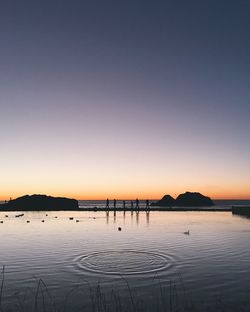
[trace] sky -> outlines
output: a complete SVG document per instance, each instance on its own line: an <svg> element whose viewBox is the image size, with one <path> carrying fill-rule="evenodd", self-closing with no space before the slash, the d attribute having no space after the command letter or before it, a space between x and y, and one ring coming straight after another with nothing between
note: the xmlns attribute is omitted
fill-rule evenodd
<svg viewBox="0 0 250 312"><path fill-rule="evenodd" d="M166 194L176 195L186 191L198 191L215 199L222 198L250 199L250 146L249 142L250 124L250 2L246 0L194 1L146 1L49 0L38 1L2 0L0 7L0 200L32 193L73 197L78 199L133 198L159 198Z"/></svg>

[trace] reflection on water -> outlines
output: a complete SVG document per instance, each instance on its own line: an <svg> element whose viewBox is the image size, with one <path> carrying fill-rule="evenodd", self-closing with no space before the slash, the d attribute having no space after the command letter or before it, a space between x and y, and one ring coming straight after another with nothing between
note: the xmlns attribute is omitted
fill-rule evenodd
<svg viewBox="0 0 250 312"><path fill-rule="evenodd" d="M144 215L146 219L147 225L149 225L150 216L150 212L149 211L145 212L141 212L141 213L137 211L136 212L130 211L124 211L119 213L123 215L123 220L125 224L126 217L127 219L130 214L131 221L132 219L133 221L134 214L135 212L136 220L136 224L139 225L140 215L141 214L143 214ZM106 218L106 224L109 224L110 220L110 219L114 222L112 223L116 223L116 219L117 213L116 211L109 212L111 211L107 211L105 212Z"/></svg>
<svg viewBox="0 0 250 312"><path fill-rule="evenodd" d="M248 301L248 291L250 284L249 260L250 256L250 220L233 215L229 212L115 212L26 212L21 218L15 218L15 212L8 213L8 219L4 213L0 213L0 236L0 265L6 265L5 287L4 298L11 305L13 294L34 286L35 281L40 278L44 280L51 291L60 299L73 288L80 285L84 288L99 282L105 286L105 290L116 289L123 297L129 296L124 276L131 287L149 303L154 300L153 291L154 285L168 286L170 281L184 281L187 295L197 301L202 301L208 304L218 295L229 305ZM85 300L88 307L88 293L87 288L81 294L81 300ZM70 310L77 311L78 303L76 298ZM188 231L190 235L185 235Z"/></svg>

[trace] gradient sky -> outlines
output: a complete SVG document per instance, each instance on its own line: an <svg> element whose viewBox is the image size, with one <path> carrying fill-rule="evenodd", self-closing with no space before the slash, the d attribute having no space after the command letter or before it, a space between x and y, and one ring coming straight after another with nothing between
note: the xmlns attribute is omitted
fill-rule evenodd
<svg viewBox="0 0 250 312"><path fill-rule="evenodd" d="M250 121L250 4L249 0L183 1L142 1L48 0L38 1L2 0L0 7L0 199L35 193L75 197L79 199L122 198L158 198L167 192L174 196L187 190L201 192L214 198L250 198Z"/></svg>

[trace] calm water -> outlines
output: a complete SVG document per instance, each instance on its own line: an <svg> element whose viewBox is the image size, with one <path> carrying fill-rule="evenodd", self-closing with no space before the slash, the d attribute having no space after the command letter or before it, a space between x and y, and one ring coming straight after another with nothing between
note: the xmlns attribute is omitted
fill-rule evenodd
<svg viewBox="0 0 250 312"><path fill-rule="evenodd" d="M4 213L0 212L0 220L4 221L0 226L0 266L5 265L5 283L3 297L4 306L9 307L21 301L27 312L35 295L38 278L45 280L51 296L55 298L57 306L70 306L69 311L80 311L81 307L91 310L90 289L100 283L103 293L110 294L113 288L123 300L128 301L130 297L128 284L138 300L142 298L149 310L153 311L161 288L169 289L171 280L182 297L184 293L200 307L200 311L214 305L220 300L225 308L249 304L250 268L250 219L234 216L229 212L163 212L137 213L125 212L112 213L84 212L47 212L27 212L23 217L15 218L15 212ZM189 229L190 235L183 234ZM68 218L74 216L74 221ZM118 232L118 226L123 229ZM12 311L18 311L17 307Z"/></svg>

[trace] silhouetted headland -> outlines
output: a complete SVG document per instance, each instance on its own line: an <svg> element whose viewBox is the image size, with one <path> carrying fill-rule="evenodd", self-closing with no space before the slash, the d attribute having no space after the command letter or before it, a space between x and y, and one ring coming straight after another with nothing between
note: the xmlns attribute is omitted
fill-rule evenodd
<svg viewBox="0 0 250 312"><path fill-rule="evenodd" d="M26 195L0 205L0 210L5 211L64 211L79 210L78 201L74 199L65 198L61 197L54 197L43 195Z"/></svg>
<svg viewBox="0 0 250 312"><path fill-rule="evenodd" d="M181 194L175 199L169 195L164 195L162 199L155 203L152 203L151 206L168 207L209 207L214 206L214 204L212 200L208 197L201 194L197 192L185 192L187 193Z"/></svg>

